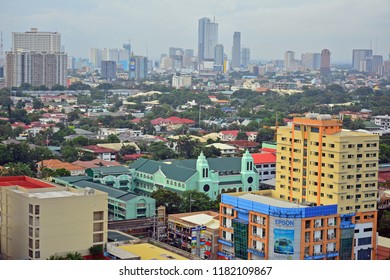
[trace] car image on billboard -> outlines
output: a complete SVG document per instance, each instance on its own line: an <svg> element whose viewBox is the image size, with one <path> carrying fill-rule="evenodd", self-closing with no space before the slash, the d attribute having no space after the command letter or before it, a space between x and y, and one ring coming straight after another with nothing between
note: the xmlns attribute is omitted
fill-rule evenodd
<svg viewBox="0 0 390 280"><path fill-rule="evenodd" d="M276 239L274 246L274 251L275 253L291 255L295 252L294 251L293 244L291 240L285 238L281 238L277 240Z"/></svg>

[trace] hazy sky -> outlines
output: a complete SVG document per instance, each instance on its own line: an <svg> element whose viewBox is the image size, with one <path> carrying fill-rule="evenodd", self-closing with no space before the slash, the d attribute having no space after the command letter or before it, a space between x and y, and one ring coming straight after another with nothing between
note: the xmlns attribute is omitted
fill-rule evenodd
<svg viewBox="0 0 390 280"><path fill-rule="evenodd" d="M199 17L214 17L219 25L219 43L224 44L225 52L230 58L234 31L241 31L241 45L251 49L251 59L282 59L285 51L290 50L295 51L297 60L303 52L318 52L327 47L331 52L331 58L333 62L343 61L352 62L352 49L370 48L370 41L374 53L383 55L387 60L390 50L390 0L238 0L68 0L64 1L52 0L0 0L0 28L3 32L4 50L10 50L12 37L12 32L23 32L35 27L42 31L56 31L62 34L61 41L69 55L87 58L90 47L105 48L117 48L130 39L135 54L158 58L161 53L167 53L170 46L174 47L191 48L197 55L197 34Z"/></svg>

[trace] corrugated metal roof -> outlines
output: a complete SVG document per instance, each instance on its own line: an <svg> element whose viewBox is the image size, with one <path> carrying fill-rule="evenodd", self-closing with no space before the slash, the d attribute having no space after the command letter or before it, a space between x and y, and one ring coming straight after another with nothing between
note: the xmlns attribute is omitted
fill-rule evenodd
<svg viewBox="0 0 390 280"><path fill-rule="evenodd" d="M176 165L175 162L173 164L169 164L162 162L145 159L141 158L134 163L130 165L130 168L134 168L137 171L150 174L154 174L156 172L160 169L165 175L168 179L177 180L175 181L185 182L196 173L196 161L195 164L195 168L191 168L184 166Z"/></svg>
<svg viewBox="0 0 390 280"><path fill-rule="evenodd" d="M122 166L109 166L107 167L100 167L88 168L90 169L95 173L99 172L99 173L103 175L120 174L129 174L130 172L126 167Z"/></svg>
<svg viewBox="0 0 390 280"><path fill-rule="evenodd" d="M141 158L134 162L128 167L137 171L149 174L153 174L160 169L165 174L168 179L184 182L197 173L196 166L196 159L180 160L173 160L170 164L163 162ZM241 171L241 158L235 158L231 157L229 158L209 158L207 159L210 169L214 171Z"/></svg>
<svg viewBox="0 0 390 280"><path fill-rule="evenodd" d="M107 196L114 198L119 199L123 201L128 201L138 197L138 195L134 193L128 192L110 187L108 186L93 182L87 181L81 181L73 183L75 186L81 188L85 188L87 187L105 192L109 195Z"/></svg>

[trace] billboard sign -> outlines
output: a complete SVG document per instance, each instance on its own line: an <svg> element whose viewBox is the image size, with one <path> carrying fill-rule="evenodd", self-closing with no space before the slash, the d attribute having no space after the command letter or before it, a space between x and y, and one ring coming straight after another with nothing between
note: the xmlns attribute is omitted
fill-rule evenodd
<svg viewBox="0 0 390 280"><path fill-rule="evenodd" d="M135 71L136 67L136 63L135 58L130 58L130 71Z"/></svg>
<svg viewBox="0 0 390 280"><path fill-rule="evenodd" d="M269 241L268 247L269 255L269 259L281 260L292 259L296 260L300 259L300 246L301 224L301 218L290 218L270 216Z"/></svg>

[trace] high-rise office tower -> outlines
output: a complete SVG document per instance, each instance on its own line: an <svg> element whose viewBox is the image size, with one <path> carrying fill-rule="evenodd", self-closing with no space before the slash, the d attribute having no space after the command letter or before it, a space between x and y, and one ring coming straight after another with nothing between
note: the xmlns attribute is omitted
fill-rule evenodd
<svg viewBox="0 0 390 280"><path fill-rule="evenodd" d="M298 64L296 60L295 59L295 52L291 51L286 51L284 57L284 64L286 71L290 72L295 71L297 71L298 67Z"/></svg>
<svg viewBox="0 0 390 280"><path fill-rule="evenodd" d="M215 46L218 42L218 25L215 21L213 22L208 18L203 18L199 20L198 31L198 61L200 62L206 60L214 60L214 50Z"/></svg>
<svg viewBox="0 0 390 280"><path fill-rule="evenodd" d="M74 70L75 68L75 58L72 56L67 56L67 69L70 70Z"/></svg>
<svg viewBox="0 0 390 280"><path fill-rule="evenodd" d="M89 54L89 60L92 66L93 67L100 68L101 66L102 57L102 53L101 49L93 48L91 48Z"/></svg>
<svg viewBox="0 0 390 280"><path fill-rule="evenodd" d="M320 73L324 75L330 74L330 51L327 49L323 49L321 53L321 60Z"/></svg>
<svg viewBox="0 0 390 280"><path fill-rule="evenodd" d="M231 68L237 68L241 66L241 33L239 32L234 32L233 37L232 57L231 64Z"/></svg>
<svg viewBox="0 0 390 280"><path fill-rule="evenodd" d="M350 226L343 227L336 234L340 241L340 259L375 259L376 245L378 165L379 149L379 136L365 133L346 130L342 130L342 122L338 120L333 120L330 115L307 114L305 118L294 118L291 126L279 127L277 134L277 150L276 197L291 202L312 204L317 206L324 205L336 205L342 220ZM327 234L320 230L318 234Z"/></svg>
<svg viewBox="0 0 390 280"><path fill-rule="evenodd" d="M320 68L321 58L321 54L319 53L303 53L301 56L301 65L303 66L303 70L313 70L318 69Z"/></svg>
<svg viewBox="0 0 390 280"><path fill-rule="evenodd" d="M224 48L222 44L218 44L215 46L214 63L216 65L223 65L224 63Z"/></svg>
<svg viewBox="0 0 390 280"><path fill-rule="evenodd" d="M185 49L184 52L183 63L183 67L189 68L194 66L194 59L193 61L194 55L194 50L192 49Z"/></svg>
<svg viewBox="0 0 390 280"><path fill-rule="evenodd" d="M180 69L183 67L184 51L182 48L170 47L169 50L169 56L172 60L172 63L174 68L179 70Z"/></svg>
<svg viewBox="0 0 390 280"><path fill-rule="evenodd" d="M131 52L131 46L130 41L129 43L123 44L123 48L128 51L126 52L129 54L129 58L130 58Z"/></svg>
<svg viewBox="0 0 390 280"><path fill-rule="evenodd" d="M131 56L130 61L130 68L129 66L130 74L130 79L133 79L139 81L147 78L148 70L148 61L147 57L141 56Z"/></svg>
<svg viewBox="0 0 390 280"><path fill-rule="evenodd" d="M372 58L372 73L376 74L377 75L382 76L383 74L383 56L381 55L373 55Z"/></svg>
<svg viewBox="0 0 390 280"><path fill-rule="evenodd" d="M241 49L241 65L246 68L250 63L250 49L245 47L244 47L242 48Z"/></svg>
<svg viewBox="0 0 390 280"><path fill-rule="evenodd" d="M31 30L26 32L12 32L12 50L16 51L19 49L34 51L45 52L53 52L51 53L61 52L61 35L56 32L39 32L37 28L31 28Z"/></svg>
<svg viewBox="0 0 390 280"><path fill-rule="evenodd" d="M116 62L114 61L106 61L104 59L101 63L101 77L104 79L111 80L116 78L116 67L117 69Z"/></svg>
<svg viewBox="0 0 390 280"><path fill-rule="evenodd" d="M128 60L130 55L127 49L121 48L103 48L101 51L101 60L108 60L115 61L117 64L122 61Z"/></svg>
<svg viewBox="0 0 390 280"><path fill-rule="evenodd" d="M362 63L363 61L363 65L365 60L373 58L372 57L373 53L371 49L355 49L354 51L353 49L352 68L353 70L364 71L365 71L364 67L362 67Z"/></svg>

